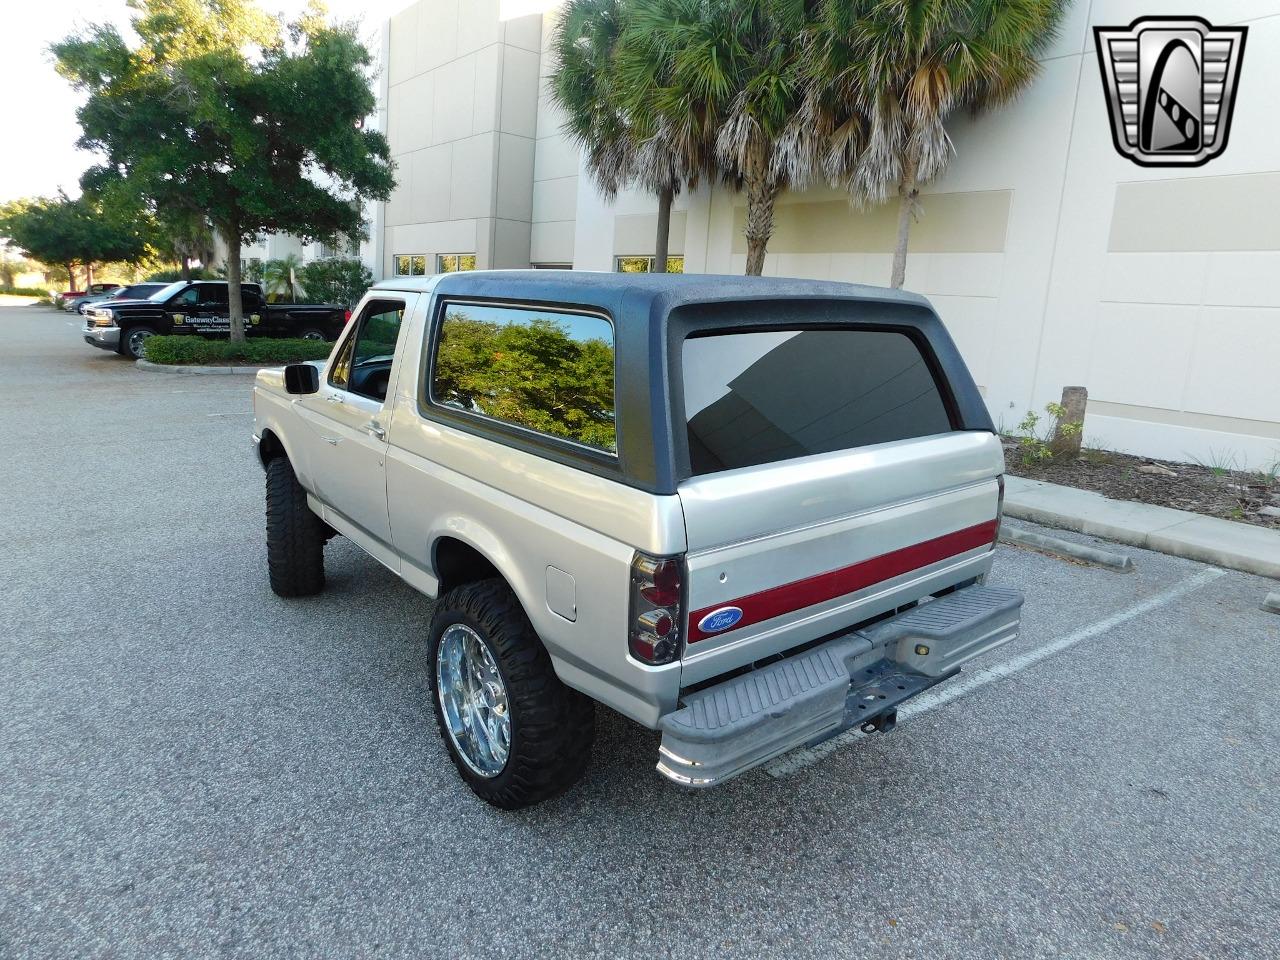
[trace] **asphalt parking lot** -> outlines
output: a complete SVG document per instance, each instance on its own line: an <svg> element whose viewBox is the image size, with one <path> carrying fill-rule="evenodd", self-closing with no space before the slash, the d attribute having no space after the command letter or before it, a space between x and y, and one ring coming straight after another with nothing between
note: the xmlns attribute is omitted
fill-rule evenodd
<svg viewBox="0 0 1280 960"><path fill-rule="evenodd" d="M339 537L327 548L328 591L308 601L281 601L267 587L262 529L262 472L251 456L249 378L158 375L84 344L67 316L41 308L0 307L0 429L6 506L0 527L0 958L693 956L697 957L1280 957L1280 618L1258 609L1272 582L1135 550L1136 573L1120 574L1002 545L995 576L1026 591L1024 636L972 669L960 694L921 703L891 735L860 736L699 794L682 793L654 773L657 737L601 709L593 765L585 782L563 799L512 815L475 801L449 765L427 703L423 635L431 604Z"/></svg>

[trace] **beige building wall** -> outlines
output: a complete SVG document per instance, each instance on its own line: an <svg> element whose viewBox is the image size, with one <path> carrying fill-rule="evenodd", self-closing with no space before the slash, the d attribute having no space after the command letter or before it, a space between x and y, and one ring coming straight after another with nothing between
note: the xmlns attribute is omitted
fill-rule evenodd
<svg viewBox="0 0 1280 960"><path fill-rule="evenodd" d="M1144 169L1118 158L1101 121L1101 94L1091 33L1084 38L1085 54L1046 299L1032 397L1040 404L1067 380L1090 385L1092 413L1086 426L1087 436L1107 446L1181 459L1234 460L1260 469L1280 459L1280 233L1280 131L1274 122L1276 90L1280 90L1280 4L1273 1L1195 3L1185 10L1157 10L1149 3L1094 4L1094 23L1124 23L1146 13L1197 13L1216 24L1247 23L1249 31L1229 144L1224 154L1199 169Z"/></svg>
<svg viewBox="0 0 1280 960"><path fill-rule="evenodd" d="M545 16L542 27L542 53L539 71L533 187L530 261L536 264L565 266L574 264L574 245L579 179L579 156L576 148L562 131L563 117L550 100L547 84L553 61L548 51L559 16L553 11Z"/></svg>
<svg viewBox="0 0 1280 960"><path fill-rule="evenodd" d="M387 76L388 137L397 169L397 187L384 212L383 275L393 274L396 255L423 255L433 273L438 255L474 254L480 267L526 267L529 262L542 17L538 14L501 20L498 0L421 0L390 19Z"/></svg>

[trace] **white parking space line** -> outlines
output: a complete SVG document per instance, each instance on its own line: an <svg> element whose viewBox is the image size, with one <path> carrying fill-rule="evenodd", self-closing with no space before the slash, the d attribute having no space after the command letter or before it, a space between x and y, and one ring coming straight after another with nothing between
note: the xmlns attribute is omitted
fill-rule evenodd
<svg viewBox="0 0 1280 960"><path fill-rule="evenodd" d="M1226 571L1215 568L1208 568L1137 604L1034 649L969 675L964 675L907 702L898 710L898 723L929 711L969 694L991 683L1017 674L1080 643L1103 634L1120 625L1168 604L1225 575ZM781 779L792 775L814 764L845 745L865 736L856 727L818 745L790 753L764 768L771 776Z"/></svg>

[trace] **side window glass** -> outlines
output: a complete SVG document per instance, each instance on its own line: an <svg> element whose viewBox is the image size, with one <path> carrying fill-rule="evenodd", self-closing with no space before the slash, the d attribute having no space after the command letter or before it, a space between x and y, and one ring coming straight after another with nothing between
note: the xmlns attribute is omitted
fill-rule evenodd
<svg viewBox="0 0 1280 960"><path fill-rule="evenodd" d="M329 385L380 401L386 399L396 342L404 316L404 303L400 301L378 300L367 304L354 327L354 332L344 342L332 366L329 378Z"/></svg>
<svg viewBox="0 0 1280 960"><path fill-rule="evenodd" d="M354 366L391 360L394 354L396 342L403 317L404 304L400 302L376 301L370 303L362 313L355 343Z"/></svg>
<svg viewBox="0 0 1280 960"><path fill-rule="evenodd" d="M343 343L331 367L328 382L333 387L344 390L348 388L350 374L352 353L355 340L354 336L349 336Z"/></svg>
<svg viewBox="0 0 1280 960"><path fill-rule="evenodd" d="M198 287L189 287L180 294L177 300L177 304L188 307L193 306L197 303L198 295Z"/></svg>
<svg viewBox="0 0 1280 960"><path fill-rule="evenodd" d="M432 367L431 400L439 405L500 421L612 453L616 452L614 338L611 322L600 316L536 309L449 303L443 309Z"/></svg>
<svg viewBox="0 0 1280 960"><path fill-rule="evenodd" d="M207 284L200 287L199 301L203 305L210 307L225 307L229 305L229 297L228 286L221 284Z"/></svg>

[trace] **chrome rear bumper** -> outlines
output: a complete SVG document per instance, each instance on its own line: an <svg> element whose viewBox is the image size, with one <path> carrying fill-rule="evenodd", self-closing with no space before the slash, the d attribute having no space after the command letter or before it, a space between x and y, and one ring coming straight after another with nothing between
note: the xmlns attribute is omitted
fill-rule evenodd
<svg viewBox="0 0 1280 960"><path fill-rule="evenodd" d="M814 744L854 726L878 730L892 729L899 704L955 674L964 663L1017 637L1023 598L1017 590L985 586L971 586L915 607L897 616L828 641L816 647L683 697L681 708L661 718L658 772L675 782L692 787L713 786L797 747Z"/></svg>

